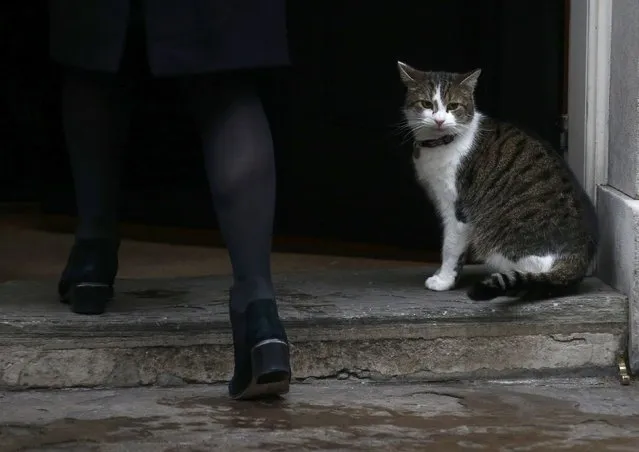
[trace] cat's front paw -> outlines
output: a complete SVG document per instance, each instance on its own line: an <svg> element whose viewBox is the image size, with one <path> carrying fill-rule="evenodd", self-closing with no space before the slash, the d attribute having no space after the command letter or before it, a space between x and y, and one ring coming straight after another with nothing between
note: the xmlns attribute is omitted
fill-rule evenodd
<svg viewBox="0 0 639 452"><path fill-rule="evenodd" d="M447 274L439 272L432 276L426 279L425 283L425 287L430 290L437 291L444 291L452 289L454 287L456 278L454 274Z"/></svg>

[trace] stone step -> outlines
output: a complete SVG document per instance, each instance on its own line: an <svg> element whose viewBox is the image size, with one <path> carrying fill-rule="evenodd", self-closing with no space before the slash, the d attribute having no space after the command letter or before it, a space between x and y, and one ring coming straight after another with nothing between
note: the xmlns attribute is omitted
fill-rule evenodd
<svg viewBox="0 0 639 452"><path fill-rule="evenodd" d="M463 289L436 294L423 288L424 271L413 268L356 271L300 272L277 276L280 311L291 339L294 374L297 379L348 378L367 378L379 380L438 380L496 378L576 372L583 375L614 372L617 355L622 351L627 334L627 298L594 278L588 279L576 295L512 307L499 302L483 303L469 301ZM107 314L98 317L74 315L55 299L55 281L0 283L0 386L6 389L155 385L224 382L232 373L232 350L227 308L229 279L224 277L117 281L117 294ZM460 286L465 287L484 270L480 267L468 267Z"/></svg>

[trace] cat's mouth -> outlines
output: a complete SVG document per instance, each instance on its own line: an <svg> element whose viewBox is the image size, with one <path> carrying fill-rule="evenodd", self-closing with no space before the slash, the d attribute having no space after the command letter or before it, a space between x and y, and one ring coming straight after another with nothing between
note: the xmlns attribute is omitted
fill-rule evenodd
<svg viewBox="0 0 639 452"><path fill-rule="evenodd" d="M407 117L407 121L410 126L415 130L425 131L433 133L445 133L451 129L455 129L455 125L448 121L441 120L437 121L431 118L412 117Z"/></svg>
<svg viewBox="0 0 639 452"><path fill-rule="evenodd" d="M422 140L437 139L449 135L457 135L457 131L455 127L446 126L442 127L433 126L429 125L423 125L420 127L413 127L413 134L416 140Z"/></svg>

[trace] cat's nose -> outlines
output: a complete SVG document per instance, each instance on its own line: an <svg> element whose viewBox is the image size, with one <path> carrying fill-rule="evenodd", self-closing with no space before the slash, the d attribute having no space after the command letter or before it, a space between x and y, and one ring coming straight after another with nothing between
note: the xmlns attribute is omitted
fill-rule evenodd
<svg viewBox="0 0 639 452"><path fill-rule="evenodd" d="M445 121L445 119L434 119L435 122L440 129L441 127Z"/></svg>

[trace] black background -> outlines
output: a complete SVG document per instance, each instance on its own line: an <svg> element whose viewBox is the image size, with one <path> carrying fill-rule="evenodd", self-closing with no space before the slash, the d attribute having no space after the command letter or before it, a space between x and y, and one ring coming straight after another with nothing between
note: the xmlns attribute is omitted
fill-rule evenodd
<svg viewBox="0 0 639 452"><path fill-rule="evenodd" d="M404 90L397 76L396 61L401 60L422 69L461 71L483 68L477 92L479 108L486 113L524 125L557 145L559 136L558 122L564 93L564 2L556 0L398 0L391 2L295 0L289 2L289 33L294 66L272 74L264 84L264 96L276 143L278 167L278 203L276 232L280 234L329 238L435 250L440 242L438 225L431 207L414 181L410 160L410 148L395 131ZM73 191L62 135L58 108L59 73L47 57L47 2L10 0L0 6L0 50L4 65L0 96L0 201L38 201L45 213L74 213ZM169 82L153 81L135 120L126 160L121 203L121 219L148 224L211 228L215 223L196 134Z"/></svg>

